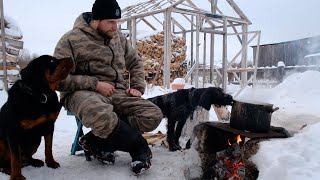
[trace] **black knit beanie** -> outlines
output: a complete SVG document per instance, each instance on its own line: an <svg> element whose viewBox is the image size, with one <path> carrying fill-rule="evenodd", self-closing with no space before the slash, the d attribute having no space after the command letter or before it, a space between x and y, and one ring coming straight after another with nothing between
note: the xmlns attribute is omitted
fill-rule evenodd
<svg viewBox="0 0 320 180"><path fill-rule="evenodd" d="M116 0L96 0L92 8L92 19L94 20L113 19L120 19L121 17L121 10Z"/></svg>

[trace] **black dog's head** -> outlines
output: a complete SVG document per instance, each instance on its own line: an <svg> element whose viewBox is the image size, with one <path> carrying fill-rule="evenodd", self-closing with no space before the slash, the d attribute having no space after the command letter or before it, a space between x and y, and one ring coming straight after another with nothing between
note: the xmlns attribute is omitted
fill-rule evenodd
<svg viewBox="0 0 320 180"><path fill-rule="evenodd" d="M231 95L224 93L222 89L217 87L210 87L208 88L198 89L194 89L194 93L198 94L198 100L197 105L201 106L207 110L210 110L211 105L213 104L217 106L232 105L233 99Z"/></svg>
<svg viewBox="0 0 320 180"><path fill-rule="evenodd" d="M20 71L22 81L23 81L27 83L32 86L37 85L41 87L46 87L53 91L57 89L59 84L61 80L65 79L69 73L73 70L74 66L74 62L73 62L72 58L66 58L58 59L49 55L43 55L33 60L23 69Z"/></svg>

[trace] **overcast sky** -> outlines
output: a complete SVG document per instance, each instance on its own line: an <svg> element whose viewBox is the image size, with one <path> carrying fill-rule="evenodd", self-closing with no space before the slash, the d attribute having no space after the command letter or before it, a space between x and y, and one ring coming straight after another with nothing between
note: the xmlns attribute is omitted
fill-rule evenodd
<svg viewBox="0 0 320 180"><path fill-rule="evenodd" d="M52 1L36 0L4 0L4 8L5 15L14 19L21 29L24 37L25 47L31 51L40 54L52 54L55 46L57 42L63 34L72 28L75 19L82 11L90 11L94 0L56 0ZM250 30L262 30L262 43L269 43L286 41L313 36L320 35L320 20L319 22L320 13L319 9L320 5L320 0L234 0L251 21ZM122 8L137 2L144 2L141 0L117 0ZM208 0L193 0L193 2L201 2L206 3Z"/></svg>

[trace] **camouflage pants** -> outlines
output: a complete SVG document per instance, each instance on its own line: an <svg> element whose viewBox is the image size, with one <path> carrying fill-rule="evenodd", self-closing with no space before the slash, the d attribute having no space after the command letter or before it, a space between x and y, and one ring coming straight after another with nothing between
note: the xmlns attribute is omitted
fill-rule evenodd
<svg viewBox="0 0 320 180"><path fill-rule="evenodd" d="M77 91L72 94L67 96L65 103L65 108L74 113L82 122L85 127L92 129L93 134L99 137L103 138L107 138L110 133L111 133L118 123L118 116L122 117L126 117L130 125L136 129L141 132L148 132L154 130L160 123L163 115L160 109L155 105L149 101L145 99L138 97L131 97L126 94L124 90L118 90L110 97L105 97L97 92L89 91L81 90L83 91Z"/></svg>

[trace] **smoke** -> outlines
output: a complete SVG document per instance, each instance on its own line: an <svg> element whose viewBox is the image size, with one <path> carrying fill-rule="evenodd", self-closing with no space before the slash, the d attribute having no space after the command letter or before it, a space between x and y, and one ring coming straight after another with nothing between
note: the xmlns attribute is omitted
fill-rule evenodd
<svg viewBox="0 0 320 180"><path fill-rule="evenodd" d="M313 37L306 39L305 46L305 55L304 53L301 57L303 58L299 59L298 65L320 65L320 36L315 36L317 37Z"/></svg>

